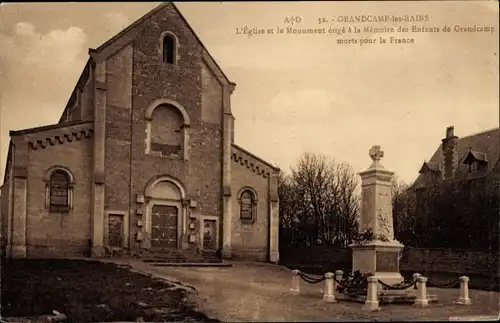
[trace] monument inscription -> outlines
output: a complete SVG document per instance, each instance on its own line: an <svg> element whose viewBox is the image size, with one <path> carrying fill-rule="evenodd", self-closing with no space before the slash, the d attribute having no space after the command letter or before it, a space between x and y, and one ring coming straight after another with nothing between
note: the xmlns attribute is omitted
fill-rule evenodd
<svg viewBox="0 0 500 323"><path fill-rule="evenodd" d="M399 252L380 251L376 251L376 272L399 272L398 263Z"/></svg>

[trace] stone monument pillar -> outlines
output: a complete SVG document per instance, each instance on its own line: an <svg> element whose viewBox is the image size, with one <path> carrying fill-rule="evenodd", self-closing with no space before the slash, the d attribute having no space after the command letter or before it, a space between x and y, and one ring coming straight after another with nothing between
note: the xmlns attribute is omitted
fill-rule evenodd
<svg viewBox="0 0 500 323"><path fill-rule="evenodd" d="M392 210L392 190L391 181L394 173L385 169L380 163L380 159L384 156L383 152L379 146L374 146L370 149L369 154L373 161L369 169L360 173L362 181L362 186L361 199L362 203L360 219L359 223L361 232L371 228L373 235L373 240L360 243L351 244L353 261L352 266L353 271L359 270L363 273L372 272L376 278L386 283L391 285L403 282L403 278L399 271L399 255L404 246L399 242L394 239L393 219Z"/></svg>

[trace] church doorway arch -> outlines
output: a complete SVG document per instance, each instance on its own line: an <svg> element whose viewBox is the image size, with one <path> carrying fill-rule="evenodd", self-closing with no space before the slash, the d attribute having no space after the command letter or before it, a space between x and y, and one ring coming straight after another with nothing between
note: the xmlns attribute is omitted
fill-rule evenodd
<svg viewBox="0 0 500 323"><path fill-rule="evenodd" d="M180 249L182 244L181 239L184 227L186 211L183 204L186 194L183 185L177 180L169 176L161 176L152 179L148 184L145 191L145 196L148 200L146 208L146 239L144 239L142 247L154 249Z"/></svg>

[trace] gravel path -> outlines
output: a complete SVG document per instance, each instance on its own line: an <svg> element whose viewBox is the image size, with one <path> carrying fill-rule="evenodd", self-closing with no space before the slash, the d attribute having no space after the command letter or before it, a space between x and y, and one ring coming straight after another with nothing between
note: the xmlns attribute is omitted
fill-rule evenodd
<svg viewBox="0 0 500 323"><path fill-rule="evenodd" d="M291 270L277 265L233 262L233 267L227 268L155 267L139 264L132 265L170 280L180 281L197 289L197 299L201 311L212 317L225 321L337 321L399 321L422 320L448 320L453 317L488 316L490 320L494 317L498 317L500 293L470 290L472 305L468 306L454 305L453 301L458 298L459 289L446 289L428 288L429 293L438 295L440 302L431 304L428 308L420 309L410 305L383 305L378 312L365 312L361 310L362 304L342 301L332 304L321 301L323 283L311 285L301 281L301 295L295 296L289 293L291 282Z"/></svg>

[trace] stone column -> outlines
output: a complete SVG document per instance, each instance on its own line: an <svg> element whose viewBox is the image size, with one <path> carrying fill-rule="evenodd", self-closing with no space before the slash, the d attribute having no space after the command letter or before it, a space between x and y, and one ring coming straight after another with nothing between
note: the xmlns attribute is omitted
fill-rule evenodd
<svg viewBox="0 0 500 323"><path fill-rule="evenodd" d="M457 302L456 301L457 304L466 305L471 305L471 300L469 296L469 290L468 285L469 281L469 277L465 276L461 276L460 279L460 296Z"/></svg>
<svg viewBox="0 0 500 323"><path fill-rule="evenodd" d="M13 153L14 157L11 165L13 178L12 183L12 236L12 244L10 250L11 251L10 256L13 258L25 258L27 255L27 200L28 178L28 161L29 147L27 142L25 142L23 138L16 138L12 140L14 145Z"/></svg>
<svg viewBox="0 0 500 323"><path fill-rule="evenodd" d="M181 245L182 249L188 249L189 247L188 223L189 207L190 207L188 199L183 199L182 202L182 226L181 241Z"/></svg>
<svg viewBox="0 0 500 323"><path fill-rule="evenodd" d="M12 255L12 250L13 228L12 230L13 222L13 216L14 210L13 206L11 202L13 200L14 188L14 182L13 169L12 156L10 156L10 160L7 161L7 165L5 171L5 172L9 172L7 177L8 183L8 195L4 198L3 202L7 203L7 235L6 257L11 259ZM3 184L6 185L6 183Z"/></svg>
<svg viewBox="0 0 500 323"><path fill-rule="evenodd" d="M105 62L97 62L94 66L93 70L94 82L94 131L93 154L93 172L92 195L92 257L102 257L104 254L104 215L105 193L105 135L106 113L106 69Z"/></svg>
<svg viewBox="0 0 500 323"><path fill-rule="evenodd" d="M27 181L28 173L26 168L19 167L15 167L14 170L13 204L12 246L11 253L12 258L23 258L27 256L26 238L27 224Z"/></svg>
<svg viewBox="0 0 500 323"><path fill-rule="evenodd" d="M334 281L334 291L337 291L337 286L340 285L336 282L342 282L343 278L343 276L344 272L341 270L336 270L335 273L335 280L337 281Z"/></svg>
<svg viewBox="0 0 500 323"><path fill-rule="evenodd" d="M235 124L235 120L234 116L231 116L231 143L234 144L234 136L235 138L234 134Z"/></svg>
<svg viewBox="0 0 500 323"><path fill-rule="evenodd" d="M278 187L278 173L271 173L269 181L269 192L270 190L269 199L269 249L269 261L275 263L279 263L279 199L277 187Z"/></svg>
<svg viewBox="0 0 500 323"><path fill-rule="evenodd" d="M377 279L373 276L369 276L368 279L367 297L365 303L362 308L365 311L376 311L380 309L377 294Z"/></svg>
<svg viewBox="0 0 500 323"><path fill-rule="evenodd" d="M429 304L427 296L427 290L426 288L427 278L419 275L418 280L418 290L417 297L414 303L415 306L422 307L427 307Z"/></svg>
<svg viewBox="0 0 500 323"><path fill-rule="evenodd" d="M222 225L223 229L222 240L222 257L230 260L232 252L231 240L232 228L232 208L231 185L231 164L232 138L232 116L230 106L230 97L232 90L229 85L224 85L223 90L223 134L222 139L223 143L222 147L223 151L223 164L222 181L223 217Z"/></svg>
<svg viewBox="0 0 500 323"><path fill-rule="evenodd" d="M143 216L142 214L143 222L143 227L139 236L142 240L140 242L140 249L147 249L151 248L151 243L152 243L151 239L152 235L151 236L152 228L152 208L154 204L152 200L151 196L145 194L145 200L143 206Z"/></svg>
<svg viewBox="0 0 500 323"><path fill-rule="evenodd" d="M418 273L414 273L412 276L414 282L415 281L416 283L414 289L414 290L418 290L419 281L419 277L422 275Z"/></svg>
<svg viewBox="0 0 500 323"><path fill-rule="evenodd" d="M324 301L330 303L335 303L336 301L335 296L334 283L334 279L333 281L334 274L330 272L326 272L328 273L325 273L325 288L323 298Z"/></svg>
<svg viewBox="0 0 500 323"><path fill-rule="evenodd" d="M392 209L392 188L391 181L394 173L385 169L380 163L383 153L379 146L374 146L370 149L369 154L373 161L370 167L366 171L359 173L362 180L362 204L360 218L360 231L371 229L374 235L373 239L362 244L352 244L353 254L353 271L358 270L364 273L373 272L376 279L380 280L388 284L396 284L402 282L403 278L399 272L399 256L400 252L404 246L394 239L394 235Z"/></svg>
<svg viewBox="0 0 500 323"><path fill-rule="evenodd" d="M293 295L297 295L300 294L300 276L299 278L300 271L296 269L292 271L292 286L290 290L290 291Z"/></svg>

